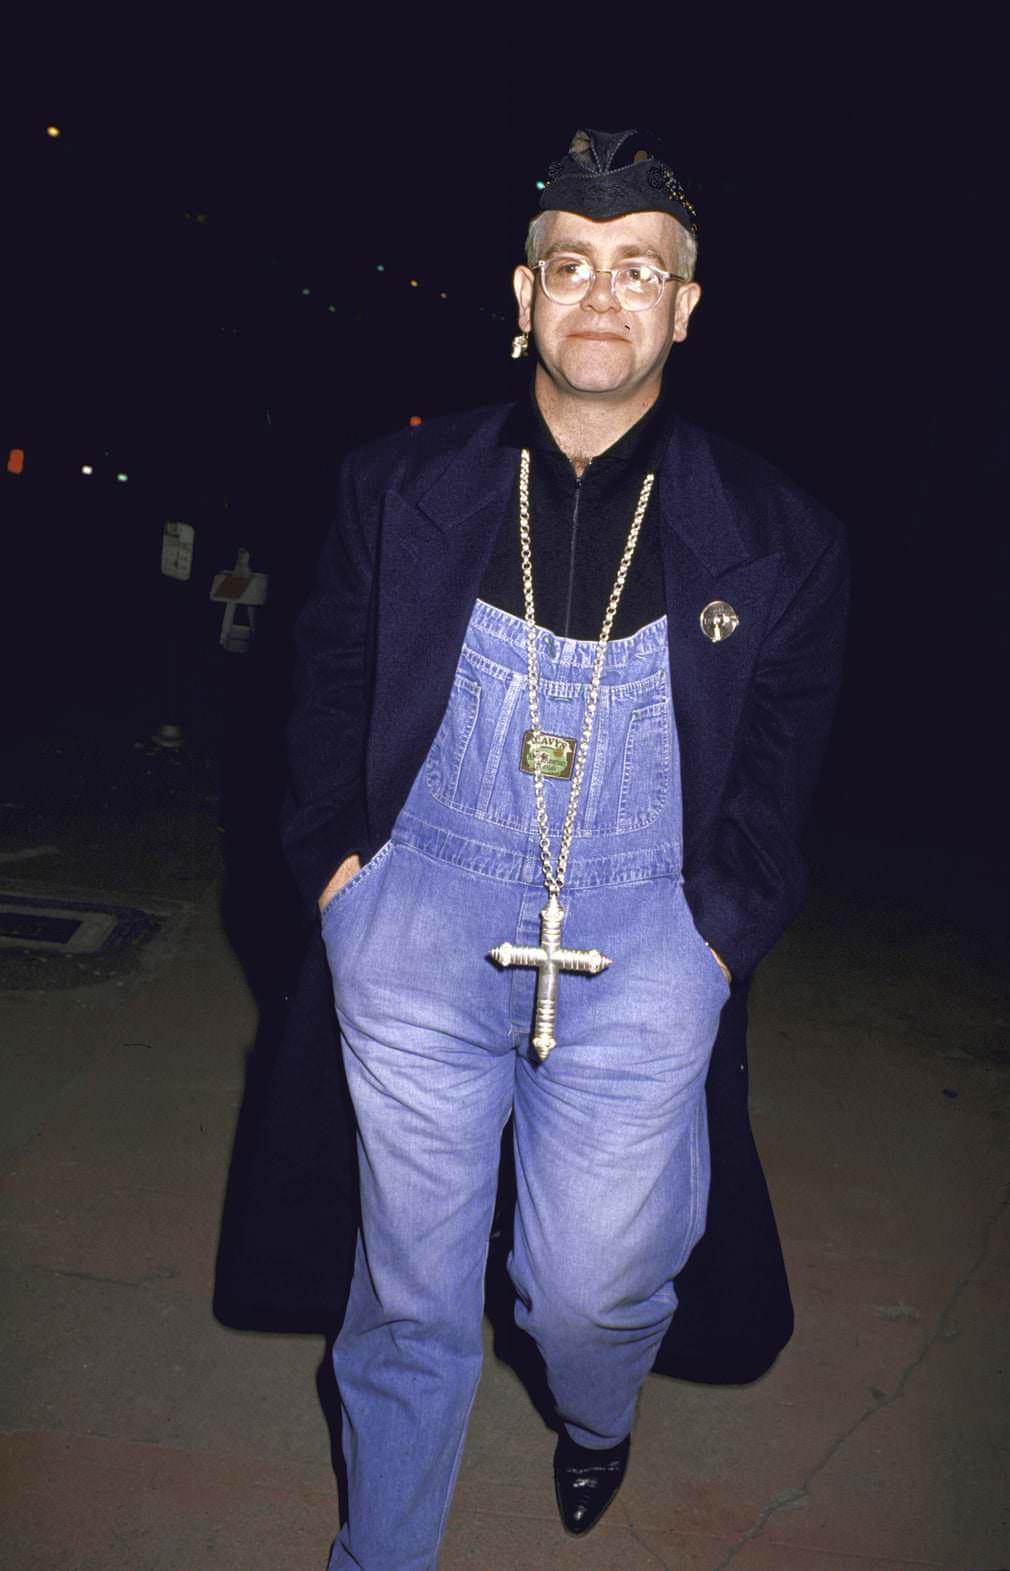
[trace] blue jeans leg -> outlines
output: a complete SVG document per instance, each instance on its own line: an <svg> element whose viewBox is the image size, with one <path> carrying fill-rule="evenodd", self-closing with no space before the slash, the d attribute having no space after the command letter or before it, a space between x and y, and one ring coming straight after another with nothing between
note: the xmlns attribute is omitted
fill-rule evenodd
<svg viewBox="0 0 1010 1571"><path fill-rule="evenodd" d="M719 969L695 929L677 882L661 878L643 886L577 892L567 897L566 942L575 947L598 945L613 956L613 968L596 978L563 978L559 994L559 1045L542 1066L520 1056L515 1089L515 1141L518 1205L510 1272L517 1292L516 1320L540 1346L558 1412L576 1443L593 1449L617 1445L631 1430L637 1395L677 1307L673 1281L704 1228L709 1170L704 1084L712 1041L726 990Z"/></svg>
<svg viewBox="0 0 1010 1571"><path fill-rule="evenodd" d="M484 943L473 908L481 908L493 943L503 922L514 924L515 892L436 865L397 845L372 880L324 922L344 1047L344 1064L358 1122L362 1225L348 1310L332 1356L343 1412L349 1515L330 1558L330 1571L433 1571L481 1368L483 1281L496 1189L500 1139L512 1102L515 1055L503 1013L504 1037L491 1035L494 1012L474 991L473 945ZM466 914L469 942L454 952L451 937ZM456 965L469 975L469 986L455 979Z"/></svg>

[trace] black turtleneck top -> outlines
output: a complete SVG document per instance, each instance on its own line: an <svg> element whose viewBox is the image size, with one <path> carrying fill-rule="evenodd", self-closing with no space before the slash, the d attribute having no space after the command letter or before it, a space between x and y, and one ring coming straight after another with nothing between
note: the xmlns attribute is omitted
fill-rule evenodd
<svg viewBox="0 0 1010 1571"><path fill-rule="evenodd" d="M502 428L500 442L516 451L516 483L480 588L480 599L521 619L524 615L518 520L518 469L520 448L531 448L531 532L536 623L559 635L582 640L597 640L646 472L658 470L668 447L674 415L669 400L662 395L644 416L607 450L593 459L579 478L552 436L532 393L529 402L518 404ZM653 490L611 636L627 637L665 614L657 497Z"/></svg>

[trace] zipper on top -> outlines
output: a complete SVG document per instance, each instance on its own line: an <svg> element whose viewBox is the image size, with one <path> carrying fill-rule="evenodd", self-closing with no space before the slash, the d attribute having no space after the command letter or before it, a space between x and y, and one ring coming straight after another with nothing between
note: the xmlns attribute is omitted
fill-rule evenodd
<svg viewBox="0 0 1010 1571"><path fill-rule="evenodd" d="M563 630L564 638L570 637L570 631L574 584L575 561L577 544L582 476L576 476L570 533L568 582Z"/></svg>

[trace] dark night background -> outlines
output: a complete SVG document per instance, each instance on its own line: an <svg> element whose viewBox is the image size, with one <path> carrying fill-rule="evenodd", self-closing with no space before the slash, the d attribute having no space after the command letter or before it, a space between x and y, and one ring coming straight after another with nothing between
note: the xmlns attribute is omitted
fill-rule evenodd
<svg viewBox="0 0 1010 1571"><path fill-rule="evenodd" d="M637 115L628 95L520 92L456 103L449 78L408 99L355 49L320 70L313 36L296 32L294 53L274 70L266 37L254 58L219 47L214 61L151 37L129 64L98 42L22 82L8 54L5 147L8 231L0 447L26 450L23 474L0 473L4 550L5 724L9 737L31 737L74 723L106 736L147 736L161 720L178 718L211 751L227 728L221 710L243 715L243 759L276 783L278 733L287 700L287 636L327 519L336 465L347 446L409 420L520 394L528 372L508 360L513 324L510 278L536 198L534 183L579 123L657 125L700 211L702 307L669 369L682 411L778 462L848 523L856 580L849 675L816 816L819 837L992 859L1003 814L1002 743L1007 643L1008 373L997 303L999 178L984 115L966 122L972 73L945 71L940 46L894 77L896 54L876 77L822 100L820 77L768 94L777 133L723 82L701 122L650 92ZM216 644L219 610L206 601L212 573L231 564L240 544L271 580L251 657L226 656ZM184 586L159 575L161 530L168 517L196 527L194 578Z"/></svg>

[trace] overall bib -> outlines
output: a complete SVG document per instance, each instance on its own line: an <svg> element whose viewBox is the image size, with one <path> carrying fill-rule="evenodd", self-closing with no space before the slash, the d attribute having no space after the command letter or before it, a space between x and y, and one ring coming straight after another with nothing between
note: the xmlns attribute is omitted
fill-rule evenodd
<svg viewBox="0 0 1010 1571"><path fill-rule="evenodd" d="M509 1270L517 1295L516 1320L540 1346L558 1413L574 1442L593 1449L615 1446L631 1429L636 1398L676 1308L673 1281L704 1229L709 1171L704 1089L709 1055L729 986L691 919L682 888L680 766L669 679L666 618L609 645L562 900L566 947L604 950L613 964L598 976L560 975L556 1049L540 1064L529 1046L537 972L497 968L486 956L498 944L537 945L546 898L537 838L533 777L519 768L528 717L525 623L478 600L473 611L443 722L386 845L324 908L322 920L358 1133L362 1220L349 1306L334 1352L349 1482L349 1518L330 1556L330 1571L433 1571L481 1366L483 1287L502 1129L513 1112L518 1210ZM579 737L596 644L537 631L542 732ZM544 780L554 853L570 790L567 780Z"/></svg>

